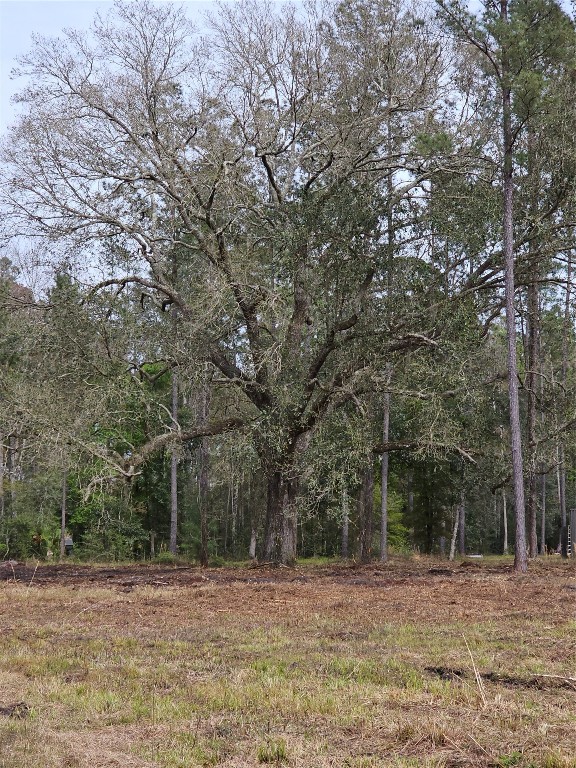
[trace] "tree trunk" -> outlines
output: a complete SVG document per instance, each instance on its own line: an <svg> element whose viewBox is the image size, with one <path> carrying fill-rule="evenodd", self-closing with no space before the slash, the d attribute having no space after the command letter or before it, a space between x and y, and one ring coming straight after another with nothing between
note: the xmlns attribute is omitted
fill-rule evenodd
<svg viewBox="0 0 576 768"><path fill-rule="evenodd" d="M232 470L230 481L231 487L230 512L231 510L231 550L233 554L236 550L237 544L237 534L238 512L239 500L238 483Z"/></svg>
<svg viewBox="0 0 576 768"><path fill-rule="evenodd" d="M527 287L527 338L525 354L526 363L527 413L528 477L527 511L528 515L528 553L530 558L534 558L538 555L537 536L537 481L536 477L537 459L536 427L537 421L537 386L541 379L540 342L541 326L538 288L540 273L539 244L537 236L532 236L529 242L529 261L532 280ZM528 174L532 182L533 191L530 203L530 216L534 227L537 223L539 216L539 197L538 192L540 185L536 179L534 133L528 124L527 146L528 150L527 164Z"/></svg>
<svg viewBox="0 0 576 768"><path fill-rule="evenodd" d="M283 509L283 530L281 554L281 562L288 565L292 565L296 562L297 548L297 505L296 503L297 491L295 483L291 482L284 488Z"/></svg>
<svg viewBox="0 0 576 768"><path fill-rule="evenodd" d="M204 567L208 566L208 494L209 485L208 472L208 466L209 460L207 446L207 438L203 437L200 441L197 451L198 463L199 470L198 475L198 493L200 517L200 564Z"/></svg>
<svg viewBox="0 0 576 768"><path fill-rule="evenodd" d="M455 511L455 516L450 548L449 559L451 561L453 561L455 557L456 543L457 536L460 518L460 510L458 505Z"/></svg>
<svg viewBox="0 0 576 768"><path fill-rule="evenodd" d="M247 507L249 511L250 521L250 533L249 558L255 561L257 552L257 539L258 523L260 515L257 511L255 495L254 490L249 475L247 493Z"/></svg>
<svg viewBox="0 0 576 768"><path fill-rule="evenodd" d="M279 564L292 565L296 558L297 510L296 504L297 494L297 481L286 477L280 470L270 471L268 478L266 518L263 547L263 560Z"/></svg>
<svg viewBox="0 0 576 768"><path fill-rule="evenodd" d="M540 546L540 555L546 555L546 492L547 476L544 472L541 477L541 523Z"/></svg>
<svg viewBox="0 0 576 768"><path fill-rule="evenodd" d="M257 535L256 530L253 526L251 529L251 535L249 549L249 559L256 559Z"/></svg>
<svg viewBox="0 0 576 768"><path fill-rule="evenodd" d="M519 572L527 571L524 487L517 363L516 354L516 333L514 255L513 224L513 156L514 136L512 128L512 114L509 55L504 42L501 53L502 115L504 157L503 162L503 238L506 323L507 346L508 350L507 361L511 450L514 501L516 524L516 536L514 569ZM508 26L508 0L500 0L500 18L504 25Z"/></svg>
<svg viewBox="0 0 576 768"><path fill-rule="evenodd" d="M562 558L568 558L567 545L567 519L566 496L566 475L564 461L564 446L560 444L557 451L558 459L558 468L557 473L558 489L559 505L561 521L560 534L560 551Z"/></svg>
<svg viewBox="0 0 576 768"><path fill-rule="evenodd" d="M200 515L200 563L202 567L208 567L208 503L209 481L209 461L207 437L201 437L197 450L198 478L198 499ZM204 424L208 422L209 408L209 388L207 382L203 382L202 388L199 397L199 423Z"/></svg>
<svg viewBox="0 0 576 768"><path fill-rule="evenodd" d="M4 517L5 511L4 481L5 477L5 461L4 440L4 436L0 434L0 518Z"/></svg>
<svg viewBox="0 0 576 768"><path fill-rule="evenodd" d="M14 435L8 435L7 452L7 464L10 494L9 502L10 506L11 516L15 517L16 513L15 504L17 491L16 490L17 485L16 482L18 475L19 454L18 447L18 437Z"/></svg>
<svg viewBox="0 0 576 768"><path fill-rule="evenodd" d="M371 464L364 473L358 500L359 538L359 562L366 563L370 561L372 556L372 538L374 506L374 471Z"/></svg>
<svg viewBox="0 0 576 768"><path fill-rule="evenodd" d="M176 445L173 445L171 451L171 471L170 475L171 481L171 502L170 533L169 550L173 555L177 554L178 509L178 449ZM178 425L178 376L174 369L172 375L172 403L171 414L174 425Z"/></svg>
<svg viewBox="0 0 576 768"><path fill-rule="evenodd" d="M414 473L411 468L408 473L407 482L407 504L408 512L410 520L414 519L413 518L414 508L414 488L413 490Z"/></svg>
<svg viewBox="0 0 576 768"><path fill-rule="evenodd" d="M572 253L569 249L568 257L563 325L562 350L562 368L561 372L562 392L561 401L564 405L566 401L565 395L567 386L568 366L568 351L571 321L570 305L571 301L572 257ZM559 496L561 519L560 549L562 558L568 558L567 512L566 501L566 474L564 446L560 435L560 442L558 447L559 481Z"/></svg>
<svg viewBox="0 0 576 768"><path fill-rule="evenodd" d="M540 554L545 555L547 551L546 544L546 507L547 475L541 466L541 524L540 547ZM541 401L543 401L544 391L544 376L542 374L539 381ZM540 417L543 427L545 426L546 416L542 407L540 410ZM541 366L541 372L542 370L543 366Z"/></svg>
<svg viewBox="0 0 576 768"><path fill-rule="evenodd" d="M466 514L464 500L463 497L458 507L459 523L458 529L459 531L459 539L458 543L459 555L463 557L466 555L466 541L465 543L466 535Z"/></svg>
<svg viewBox="0 0 576 768"><path fill-rule="evenodd" d="M536 396L537 376L539 365L539 311L538 292L536 283L531 283L528 287L528 308L527 359L527 373L526 382L528 398L527 407L527 438L529 458L528 492L527 501L528 523L528 553L530 558L534 558L538 555L537 540L537 493L536 470L537 461L536 450L536 427L537 415L536 410L537 400Z"/></svg>
<svg viewBox="0 0 576 768"><path fill-rule="evenodd" d="M64 472L62 483L61 500L61 511L60 520L61 524L60 537L60 560L63 561L66 555L65 543L66 531L67 503L67 473Z"/></svg>
<svg viewBox="0 0 576 768"><path fill-rule="evenodd" d="M530 469L529 473L528 482L527 508L528 516L528 555L531 559L537 557L538 553L537 536L537 481L534 469Z"/></svg>
<svg viewBox="0 0 576 768"><path fill-rule="evenodd" d="M349 507L348 494L345 487L342 491L342 522L341 545L341 557L345 559L349 558Z"/></svg>
<svg viewBox="0 0 576 768"><path fill-rule="evenodd" d="M507 501L506 492L504 488L502 488L503 517L504 540L503 543L503 554L507 556L509 551L508 536L508 530L507 507Z"/></svg>
<svg viewBox="0 0 576 768"><path fill-rule="evenodd" d="M387 535L388 521L388 483L389 455L386 451L381 458L381 518L380 541L380 560L384 563L388 558L388 539ZM389 437L390 405L390 392L384 393L383 411L382 434L383 443L387 444Z"/></svg>

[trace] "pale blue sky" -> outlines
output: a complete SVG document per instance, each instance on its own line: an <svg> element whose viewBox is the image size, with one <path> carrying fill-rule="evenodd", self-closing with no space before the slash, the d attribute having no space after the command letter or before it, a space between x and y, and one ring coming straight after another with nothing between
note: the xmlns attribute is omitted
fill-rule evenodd
<svg viewBox="0 0 576 768"><path fill-rule="evenodd" d="M113 6L113 0L0 0L0 133L4 133L8 124L14 120L15 108L10 102L12 96L22 85L10 79L10 72L16 64L16 58L26 52L30 46L32 33L38 33L49 36L57 36L64 27L83 29L89 28L96 11L105 11ZM191 16L209 8L214 3L209 0L186 0L180 4L186 7ZM164 3L172 0L159 0Z"/></svg>
<svg viewBox="0 0 576 768"><path fill-rule="evenodd" d="M105 11L113 6L113 0L0 0L0 136L4 133L8 125L15 120L16 109L11 103L12 96L22 87L22 83L10 79L10 72L16 64L17 57L25 53L30 47L32 33L38 33L50 36L57 36L64 27L84 29L88 28L97 11ZM157 0L157 2L177 2L186 8L192 18L214 5L214 0ZM561 0L561 4L568 10L571 0ZM478 5L479 0L468 0L471 7Z"/></svg>

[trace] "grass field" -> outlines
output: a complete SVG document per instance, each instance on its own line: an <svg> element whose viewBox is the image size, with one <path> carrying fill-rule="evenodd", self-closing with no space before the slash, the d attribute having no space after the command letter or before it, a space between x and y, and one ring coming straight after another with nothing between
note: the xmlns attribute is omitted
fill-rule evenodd
<svg viewBox="0 0 576 768"><path fill-rule="evenodd" d="M466 567L420 559L366 567L335 565L273 570L240 568L232 570L133 566L111 569L74 566L2 569L0 585L0 768L145 768L168 768L273 766L371 768L377 766L542 766L546 768L576 768L576 568L555 558L532 564L528 576L513 576L508 561L488 561Z"/></svg>

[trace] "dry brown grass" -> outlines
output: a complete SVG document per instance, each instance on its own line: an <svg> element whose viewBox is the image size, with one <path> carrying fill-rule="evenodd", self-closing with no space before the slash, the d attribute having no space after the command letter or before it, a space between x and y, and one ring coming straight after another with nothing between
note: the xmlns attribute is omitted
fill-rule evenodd
<svg viewBox="0 0 576 768"><path fill-rule="evenodd" d="M38 570L31 588L26 575L0 583L0 707L22 700L32 708L29 718L0 717L0 768L146 768L243 767L281 764L298 768L402 766L507 766L576 768L576 664L576 569L552 559L534 565L527 576L514 576L507 566L445 567L424 559L362 568L338 567L273 571L126 568Z"/></svg>

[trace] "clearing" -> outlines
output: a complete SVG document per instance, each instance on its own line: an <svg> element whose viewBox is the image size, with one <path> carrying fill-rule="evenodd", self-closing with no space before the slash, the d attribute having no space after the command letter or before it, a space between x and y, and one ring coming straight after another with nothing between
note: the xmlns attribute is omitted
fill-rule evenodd
<svg viewBox="0 0 576 768"><path fill-rule="evenodd" d="M400 766L507 766L576 768L576 567L551 556L532 564L526 576L513 575L509 559L449 565L424 558L393 559L389 564L302 566L295 569L239 568L201 569L192 567L147 565L109 566L0 564L0 768L194 768L202 765L241 768L270 765L304 768Z"/></svg>

